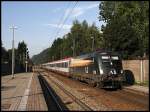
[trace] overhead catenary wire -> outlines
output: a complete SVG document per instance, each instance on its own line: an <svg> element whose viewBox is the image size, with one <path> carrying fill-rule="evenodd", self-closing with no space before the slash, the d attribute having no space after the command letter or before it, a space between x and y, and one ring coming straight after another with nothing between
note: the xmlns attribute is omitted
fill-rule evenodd
<svg viewBox="0 0 150 112"><path fill-rule="evenodd" d="M78 2L77 0L75 4L76 5L74 5L67 16L64 20L63 24L61 24L61 26L58 30L55 37L56 39L58 35L61 29L61 27L62 29L64 25L66 21L67 21L70 16L72 12L76 6Z"/></svg>
<svg viewBox="0 0 150 112"><path fill-rule="evenodd" d="M62 16L61 16L57 26L59 29L59 25L60 26L62 22L60 22L64 20L63 19L65 15L65 13L63 13ZM69 2L66 7L65 9L68 10L70 5L70 2ZM54 34L55 34L55 33L54 32Z"/></svg>

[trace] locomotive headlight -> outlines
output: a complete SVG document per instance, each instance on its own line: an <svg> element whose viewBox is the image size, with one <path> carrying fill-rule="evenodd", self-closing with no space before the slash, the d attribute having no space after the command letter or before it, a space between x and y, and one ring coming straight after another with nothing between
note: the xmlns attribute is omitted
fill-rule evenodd
<svg viewBox="0 0 150 112"><path fill-rule="evenodd" d="M123 70L121 70L121 74L123 74Z"/></svg>
<svg viewBox="0 0 150 112"><path fill-rule="evenodd" d="M100 67L100 74L103 74L104 73L102 69Z"/></svg>

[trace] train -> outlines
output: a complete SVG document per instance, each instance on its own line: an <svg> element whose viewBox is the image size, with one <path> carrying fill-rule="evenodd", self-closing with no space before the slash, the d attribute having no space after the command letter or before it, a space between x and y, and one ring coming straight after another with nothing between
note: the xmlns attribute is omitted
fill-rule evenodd
<svg viewBox="0 0 150 112"><path fill-rule="evenodd" d="M118 53L110 51L102 50L98 50L100 51L95 51L90 53L74 57L72 57L55 61L50 62L42 64L42 69L48 70L54 72L56 72L67 77L75 79L89 84L93 86L97 86L101 88L118 88L122 89L122 83L124 80L124 73L122 65L122 61L121 57Z"/></svg>

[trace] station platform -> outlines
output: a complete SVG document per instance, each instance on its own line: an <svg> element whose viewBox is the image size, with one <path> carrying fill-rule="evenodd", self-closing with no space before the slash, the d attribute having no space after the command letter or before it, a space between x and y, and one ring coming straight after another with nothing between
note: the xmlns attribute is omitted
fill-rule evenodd
<svg viewBox="0 0 150 112"><path fill-rule="evenodd" d="M140 94L149 95L149 87L146 87L137 85L134 85L130 86L124 87L125 89L130 90L136 92Z"/></svg>
<svg viewBox="0 0 150 112"><path fill-rule="evenodd" d="M43 94L39 81L37 77L37 74L31 73L18 73L20 74L15 74L15 76L13 80L11 76L12 75L2 76L1 79L1 110L4 111L30 111L35 110L33 111L39 110L44 111L48 110Z"/></svg>

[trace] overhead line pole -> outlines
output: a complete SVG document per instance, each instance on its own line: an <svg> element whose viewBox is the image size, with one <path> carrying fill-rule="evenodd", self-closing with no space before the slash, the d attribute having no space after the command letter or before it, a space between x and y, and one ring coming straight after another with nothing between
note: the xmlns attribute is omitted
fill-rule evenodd
<svg viewBox="0 0 150 112"><path fill-rule="evenodd" d="M94 37L91 37L92 41L92 53L94 50Z"/></svg>
<svg viewBox="0 0 150 112"><path fill-rule="evenodd" d="M13 26L9 28L12 29L13 33L12 48L12 80L14 77L14 73L15 63L14 65L15 60L14 62L15 57L14 44L14 30L18 28Z"/></svg>
<svg viewBox="0 0 150 112"><path fill-rule="evenodd" d="M75 55L75 37L73 40L73 58Z"/></svg>
<svg viewBox="0 0 150 112"><path fill-rule="evenodd" d="M25 60L26 66L26 73L27 71L27 66L28 62L27 59L28 47L26 50L26 62Z"/></svg>

